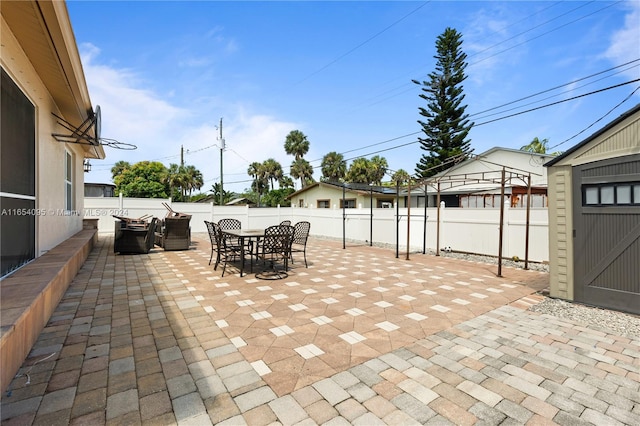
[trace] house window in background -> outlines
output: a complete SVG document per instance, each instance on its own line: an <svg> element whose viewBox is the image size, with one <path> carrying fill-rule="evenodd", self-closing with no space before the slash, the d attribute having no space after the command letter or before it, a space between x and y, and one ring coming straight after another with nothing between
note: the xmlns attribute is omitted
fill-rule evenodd
<svg viewBox="0 0 640 426"><path fill-rule="evenodd" d="M317 208L330 208L330 200L317 200Z"/></svg>
<svg viewBox="0 0 640 426"><path fill-rule="evenodd" d="M356 199L341 199L340 204L340 208L356 208Z"/></svg>

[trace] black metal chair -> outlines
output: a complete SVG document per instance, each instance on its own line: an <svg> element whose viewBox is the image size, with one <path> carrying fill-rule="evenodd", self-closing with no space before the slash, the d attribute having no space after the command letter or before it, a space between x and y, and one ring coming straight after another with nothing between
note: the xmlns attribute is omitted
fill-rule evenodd
<svg viewBox="0 0 640 426"><path fill-rule="evenodd" d="M265 236L261 239L257 249L257 254L264 262L269 261L270 269L257 273L256 277L260 279L280 279L288 277L288 262L290 255L291 242L293 238L294 227L288 225L276 225L265 228ZM276 263L282 259L283 267L282 271L276 268Z"/></svg>
<svg viewBox="0 0 640 426"><path fill-rule="evenodd" d="M209 263L210 266L213 256L214 252L216 252L216 265L218 264L220 259L220 255L217 249L216 233L215 226L217 224L205 220L204 222L207 228L211 244L211 253Z"/></svg>
<svg viewBox="0 0 640 426"><path fill-rule="evenodd" d="M229 218L219 219L218 224L222 231L229 230L240 230L242 227L241 221L237 219ZM230 246L234 246L239 247L240 245L240 239L238 238L231 237L227 235L225 238L226 244ZM249 244L247 248L250 248Z"/></svg>
<svg viewBox="0 0 640 426"><path fill-rule="evenodd" d="M291 225L291 221L289 220L285 220L281 222L280 225Z"/></svg>
<svg viewBox="0 0 640 426"><path fill-rule="evenodd" d="M227 244L222 230L219 225L215 223L211 223L213 228L213 232L216 248L217 253L216 262L214 266L214 270L216 270L220 262L224 262L223 267L222 276L224 276L229 259L236 256L240 256L240 247Z"/></svg>
<svg viewBox="0 0 640 426"><path fill-rule="evenodd" d="M306 254L306 247L310 229L310 222L306 221L302 221L294 224L294 232L291 246L290 251L290 257L293 264L293 253L303 253L305 263L305 267L308 267L307 263Z"/></svg>

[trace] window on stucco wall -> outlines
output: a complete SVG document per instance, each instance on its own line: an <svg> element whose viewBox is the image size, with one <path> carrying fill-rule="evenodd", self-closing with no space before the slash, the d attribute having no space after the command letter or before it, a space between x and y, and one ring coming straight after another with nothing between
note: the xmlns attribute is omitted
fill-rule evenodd
<svg viewBox="0 0 640 426"><path fill-rule="evenodd" d="M73 210L75 204L74 202L73 179L73 154L68 151L65 151L65 210L69 211Z"/></svg>

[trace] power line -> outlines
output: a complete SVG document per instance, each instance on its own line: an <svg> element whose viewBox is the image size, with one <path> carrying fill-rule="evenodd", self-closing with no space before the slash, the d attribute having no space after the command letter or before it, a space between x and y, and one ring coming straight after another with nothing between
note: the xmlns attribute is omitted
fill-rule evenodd
<svg viewBox="0 0 640 426"><path fill-rule="evenodd" d="M504 104L481 111L470 115L470 117L475 116L498 109L544 94L552 91L558 89L568 86L572 85L579 82L614 70L623 67L640 61L640 57L620 65L603 70L590 75L573 80L567 83L552 87L524 97L508 102Z"/></svg>
<svg viewBox="0 0 640 426"><path fill-rule="evenodd" d="M599 122L607 116L621 105L631 98L640 88L639 86L620 102L603 115L588 126L579 132L559 143L549 148L549 150L555 149L557 147L573 139L583 133L590 128Z"/></svg>
<svg viewBox="0 0 640 426"><path fill-rule="evenodd" d="M577 18L572 21L551 29L545 32L494 54L468 64L469 67L508 51L512 49L523 45L532 41L540 38L565 27L575 23L611 7L621 2L622 0L619 1ZM381 99L375 102L370 103L366 106L371 106L376 105L412 90L412 83L404 83L384 93L395 91L407 87L406 89L394 94ZM499 46L499 45L510 39L504 40L491 46L483 51ZM555 17L545 23L548 23L556 19ZM580 8L579 7L572 10L568 13L572 12ZM421 80L419 79L410 79L413 80ZM566 15L566 13L560 16Z"/></svg>
<svg viewBox="0 0 640 426"><path fill-rule="evenodd" d="M470 58L479 55L498 46L516 38L523 35L563 17L572 13L594 2L595 1L591 1L552 18L544 22L529 28L526 30L512 36L488 47L482 50L475 52L468 57ZM484 61L483 59L478 62ZM505 29L512 25L504 28ZM493 33L494 35L497 31Z"/></svg>
<svg viewBox="0 0 640 426"><path fill-rule="evenodd" d="M529 22L531 18L559 4L563 3L561 0L553 4L534 13L528 15L522 19L500 28L486 35L477 41L481 41L493 35L498 34L507 29L524 21ZM398 89L398 87L391 89L387 90L369 99L374 99L394 91ZM411 74L414 74L422 70L420 67L419 69L412 71ZM412 80L412 77L404 77L403 80ZM407 83L403 83L400 87L404 87ZM495 47L497 45L492 45L488 49ZM554 18L546 22L547 23L555 19ZM468 57L472 57L476 55L472 54ZM391 81L397 80L401 78L396 78ZM571 12L575 10L574 8ZM404 93L404 91L400 93Z"/></svg>
<svg viewBox="0 0 640 426"><path fill-rule="evenodd" d="M507 112L523 108L527 106L532 105L563 95L567 93L573 92L584 87L594 84L598 82L606 79L610 77L640 66L640 65L636 65L629 68L625 69L606 77L601 78L585 84L579 86L573 87L570 90L566 90L550 96L545 97L541 99L504 110L500 112L496 112L492 114L489 114L479 118L479 119L483 119L488 117L506 113ZM478 113L471 115L478 115Z"/></svg>
<svg viewBox="0 0 640 426"><path fill-rule="evenodd" d="M545 108L602 92L640 81L640 79L636 79L630 81L583 94L559 101L547 104L531 109L523 111L480 123L475 124L474 126L479 126L488 124ZM640 89L640 85L622 101L612 108L607 113L573 136L560 143L548 148L553 149L561 145L583 133L597 123L603 119L613 111L633 96ZM344 159L344 161L350 161L355 159L390 151L412 145L420 142L420 139L387 148ZM346 151L344 153L352 152L369 147L371 147L416 134L422 132L416 132L405 135L385 141L365 146L357 149ZM253 180L243 180L229 183L249 183ZM314 166L313 169L319 168L322 166ZM290 173L283 175L291 177Z"/></svg>
<svg viewBox="0 0 640 426"><path fill-rule="evenodd" d="M636 79L590 92L555 102L546 104L541 106L505 116L483 122L474 124L474 127L484 125L526 113L531 112L583 97L595 94L639 81L640 79ZM345 154L354 152L391 142L396 140L419 134L423 131L419 131L392 138L379 142L342 152L341 154ZM346 160L345 161L352 159L383 152L386 150L381 150L372 153L356 156ZM409 143L387 148L390 150L416 143L420 141L415 141ZM322 161L322 159L311 160L310 163ZM629 63L640 61L638 58L637 60L631 61ZM557 87L561 87L572 83L568 83ZM511 104L517 101L506 103L505 105ZM533 95L523 98L525 99L535 95ZM488 109L493 110L499 107ZM619 68L617 66L611 69ZM599 73L593 74L598 76ZM580 82L581 79L575 80ZM320 166L316 166L313 168L317 168Z"/></svg>
<svg viewBox="0 0 640 426"><path fill-rule="evenodd" d="M371 147L380 145L391 142L396 140L415 135L422 132L418 131L389 139L361 147L350 150L345 151L341 154L345 154L357 151ZM322 161L322 159L316 159L309 162L311 163L319 161Z"/></svg>
<svg viewBox="0 0 640 426"><path fill-rule="evenodd" d="M535 40L579 21L596 14L617 4L622 2L622 0L618 1L595 11L586 15L582 16L571 21L554 28L546 32L505 49L494 54L479 60L469 65L471 66L479 63L498 55L513 49L529 42ZM577 10L577 8L573 10ZM491 47L495 47L495 45Z"/></svg>
<svg viewBox="0 0 640 426"><path fill-rule="evenodd" d="M474 127L485 125L534 111L563 103L599 93L626 85L640 81L640 78L597 90L579 95L559 101L547 104L534 108L483 122L474 124ZM420 140L417 140L380 150L357 156L352 157L345 160L347 161L396 149L411 145L420 142ZM375 146L385 142L380 142L382 143L373 144L357 149L348 151L346 152L351 152L368 147ZM639 89L635 89L625 100L625 101L633 95ZM421 131L401 136L404 137L421 133Z"/></svg>
<svg viewBox="0 0 640 426"><path fill-rule="evenodd" d="M526 113L538 110L544 108L562 103L580 98L612 89L636 82L640 80L640 78L633 80L629 81L601 89L583 94L572 97L555 102L547 104L534 108L526 110L516 113L484 122L476 125L476 126L483 125L509 118Z"/></svg>
<svg viewBox="0 0 640 426"><path fill-rule="evenodd" d="M295 84L299 84L318 74L343 58L347 56L379 36L396 25L410 16L428 4L431 1L429 0L407 14L382 30L367 39L348 51L307 76Z"/></svg>

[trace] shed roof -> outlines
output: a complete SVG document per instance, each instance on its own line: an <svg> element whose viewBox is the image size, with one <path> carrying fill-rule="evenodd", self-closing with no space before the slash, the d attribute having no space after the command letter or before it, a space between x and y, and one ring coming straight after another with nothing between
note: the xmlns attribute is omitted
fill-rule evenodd
<svg viewBox="0 0 640 426"><path fill-rule="evenodd" d="M562 154L556 157L543 165L546 167L550 167L566 158L570 157L578 150L596 139L604 133L630 117L640 112L640 102L637 105L623 113L618 117L599 130L594 133Z"/></svg>

